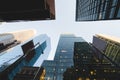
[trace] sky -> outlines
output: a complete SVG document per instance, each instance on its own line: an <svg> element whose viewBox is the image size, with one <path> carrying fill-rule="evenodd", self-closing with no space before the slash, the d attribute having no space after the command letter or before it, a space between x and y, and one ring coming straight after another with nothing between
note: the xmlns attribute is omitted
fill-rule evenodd
<svg viewBox="0 0 120 80"><path fill-rule="evenodd" d="M47 34L51 39L51 51L48 58L50 60L54 58L55 53L57 46L60 34L74 34L79 37L83 37L87 42L92 42L93 35L101 33L102 34L112 35L113 36L120 37L120 20L116 20L112 21L113 20L101 21L97 21L77 22L75 21L76 7L76 0L55 0L55 7L56 19L54 20L50 20L36 21L18 22L14 22L4 23L0 24L0 33L8 32L26 29L32 29L36 30L37 34Z"/></svg>

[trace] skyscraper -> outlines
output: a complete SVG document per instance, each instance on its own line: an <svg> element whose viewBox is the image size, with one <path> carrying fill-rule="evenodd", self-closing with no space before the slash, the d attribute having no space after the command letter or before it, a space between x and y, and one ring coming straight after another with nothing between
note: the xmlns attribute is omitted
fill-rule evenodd
<svg viewBox="0 0 120 80"><path fill-rule="evenodd" d="M5 22L16 21L22 21L26 20L24 21L33 20L51 20L55 19L55 4L54 0L17 0L19 1L14 0L8 1L10 0L1 0L0 7L0 22L7 21Z"/></svg>
<svg viewBox="0 0 120 80"><path fill-rule="evenodd" d="M119 55L119 50L117 45L119 45L119 43L116 44L114 43L119 42L119 38L116 38L104 35L99 34L95 36L94 35L93 42L94 43L90 44L86 42L75 42L74 47L74 59L73 57L74 62L74 66L70 67L72 68L66 68L68 69L64 72L63 76L64 76L63 80L111 80L115 79L113 80L118 80L120 79L119 74L120 76L120 68L119 64L115 63L114 57L117 55L115 54ZM108 54L105 54L106 51L108 47L106 43L110 44L109 43L115 44L115 45L108 49L111 51L107 53L109 54L114 54L114 56L110 58L110 57L106 55ZM116 50L116 52L112 52L114 51ZM114 46L117 46L117 48L115 47ZM105 46L106 46L107 46L106 48ZM105 49L105 53L104 51ZM120 57L119 58L120 60Z"/></svg>
<svg viewBox="0 0 120 80"><path fill-rule="evenodd" d="M76 21L90 21L105 20L115 20L120 19L120 0L76 0Z"/></svg>
<svg viewBox="0 0 120 80"><path fill-rule="evenodd" d="M43 34L40 35L36 36L24 41L20 44L6 50L1 53L5 53L0 56L0 79L3 80L13 80L13 78L16 74L18 72L25 66L38 66L38 65L40 66L45 58L46 60L48 56L48 52L50 51L50 39L47 35ZM36 64L36 60L38 63L38 58L39 60L39 64ZM21 37L20 39L22 40ZM48 50L47 52L45 51ZM16 35L18 35L17 33Z"/></svg>
<svg viewBox="0 0 120 80"><path fill-rule="evenodd" d="M66 70L68 68L74 65L73 61L73 57L74 43L77 42L86 42L80 37L76 37L73 35L61 35L59 41L55 55L54 60L50 60L49 62L49 60L45 60L42 65L45 69L46 71L45 79L48 80L63 80L63 74Z"/></svg>
<svg viewBox="0 0 120 80"><path fill-rule="evenodd" d="M118 66L120 66L120 38L119 38L112 36L100 34L98 34L94 36L93 39L93 45L96 49L96 51L99 51L103 53L103 55L104 55L111 61Z"/></svg>

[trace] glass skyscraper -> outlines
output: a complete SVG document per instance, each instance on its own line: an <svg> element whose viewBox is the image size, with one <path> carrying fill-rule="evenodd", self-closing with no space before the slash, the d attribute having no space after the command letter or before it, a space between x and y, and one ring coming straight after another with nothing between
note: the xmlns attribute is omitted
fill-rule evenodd
<svg viewBox="0 0 120 80"><path fill-rule="evenodd" d="M68 68L74 65L73 60L74 43L77 42L85 42L85 40L84 40L80 37L76 37L73 35L61 35L59 41L55 55L54 60L48 61L50 60L45 60L42 65L45 69L46 71L45 80L63 80L63 74L66 70Z"/></svg>
<svg viewBox="0 0 120 80"><path fill-rule="evenodd" d="M96 49L98 51L102 52L104 56L105 55L110 61L112 61L115 65L120 66L120 38L115 37L107 35L99 34L98 34L94 36L93 39L93 45Z"/></svg>
<svg viewBox="0 0 120 80"><path fill-rule="evenodd" d="M76 0L76 21L89 21L104 20L115 20L120 19L120 0Z"/></svg>
<svg viewBox="0 0 120 80"><path fill-rule="evenodd" d="M93 42L92 44L87 42L80 37L76 37L73 35L61 35L61 37L60 37L56 52L54 59L55 60L45 60L42 65L45 69L46 70L45 77L44 79L47 80L114 80L118 80L120 79L119 74L120 76L120 69L119 60L120 62L119 53L120 49L119 48L120 39L118 38L110 37L105 35L99 34L97 34L97 35L93 37Z"/></svg>
<svg viewBox="0 0 120 80"><path fill-rule="evenodd" d="M75 42L74 47L74 56L73 58L74 62L74 66L70 67L72 68L66 68L68 69L64 72L63 77L64 75L63 80L118 80L120 79L119 74L120 76L120 67L119 63L120 59L119 54L120 54L119 50L120 51L119 47L120 49L119 43L120 39L118 38L116 38L104 35L99 34L95 36L94 35L93 42L94 43L90 44L86 42ZM113 45L108 45L111 44Z"/></svg>
<svg viewBox="0 0 120 80"><path fill-rule="evenodd" d="M0 56L0 80L13 80L13 79L16 74L17 73L25 66L38 66L38 65L40 66L42 64L43 60L47 59L48 55L48 53L50 50L50 39L47 35L43 34L33 37L31 37L31 39L26 40L21 43L20 44L6 50L5 50L1 53L0 54L3 54L1 55ZM47 52L45 51L48 50ZM17 33L16 35L18 35ZM38 63L39 61L39 65Z"/></svg>

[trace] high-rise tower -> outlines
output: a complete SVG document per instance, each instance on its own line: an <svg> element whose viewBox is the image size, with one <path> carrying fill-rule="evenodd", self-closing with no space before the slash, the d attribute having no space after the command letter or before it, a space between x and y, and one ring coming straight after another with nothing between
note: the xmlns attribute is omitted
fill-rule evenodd
<svg viewBox="0 0 120 80"><path fill-rule="evenodd" d="M47 35L43 34L37 36L35 36L28 39L20 43L20 44L6 50L2 52L2 55L0 57L0 79L3 80L13 80L13 79L17 72L18 72L25 66L40 66L42 64L43 60L47 59L48 55L48 53L50 50L50 39ZM18 35L17 32L16 35ZM23 39L21 38L20 38L21 40ZM23 37L25 37L24 35Z"/></svg>
<svg viewBox="0 0 120 80"><path fill-rule="evenodd" d="M42 65L45 69L46 71L45 79L50 80L63 80L63 74L66 70L68 68L74 65L73 60L74 43L77 42L85 42L85 40L84 40L80 37L75 37L75 36L71 34L72 35L68 34L70 35L61 35L58 43L57 49L55 55L54 60L49 61L47 60L44 61Z"/></svg>
<svg viewBox="0 0 120 80"><path fill-rule="evenodd" d="M86 42L75 42L74 47L74 55L73 59L74 61L74 66L70 67L72 68L66 68L68 69L64 72L63 76L64 76L63 80L114 80L112 79L118 80L120 79L119 74L120 76L120 67L119 63L120 59L119 54L120 56L119 52L120 51L119 47L120 49L119 43L120 39L118 38L113 37L106 35L98 34L96 35L95 35L93 39L93 43L91 44L90 44Z"/></svg>
<svg viewBox="0 0 120 80"><path fill-rule="evenodd" d="M101 53L107 57L105 58L107 58L111 61L118 66L120 66L120 38L119 38L112 36L102 34L98 34L94 36L93 39L93 46L96 48L96 52L97 51L103 52Z"/></svg>

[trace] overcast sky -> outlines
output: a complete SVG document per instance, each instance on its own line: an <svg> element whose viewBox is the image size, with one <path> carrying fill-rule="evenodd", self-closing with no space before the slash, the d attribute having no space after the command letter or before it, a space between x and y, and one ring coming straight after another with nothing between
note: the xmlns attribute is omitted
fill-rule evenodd
<svg viewBox="0 0 120 80"><path fill-rule="evenodd" d="M49 59L53 59L57 45L57 44L59 37L60 34L69 33L75 34L76 36L83 37L86 41L91 42L92 40L92 36L99 33L120 37L120 20L108 21L110 20L104 21L98 21L82 22L76 22L75 19L76 0L55 0L56 17L56 20L38 21L19 22L6 23L2 23L0 26L0 33L8 32L13 31L27 29L35 29L37 32L37 34L47 34L51 39L51 51L49 57Z"/></svg>

